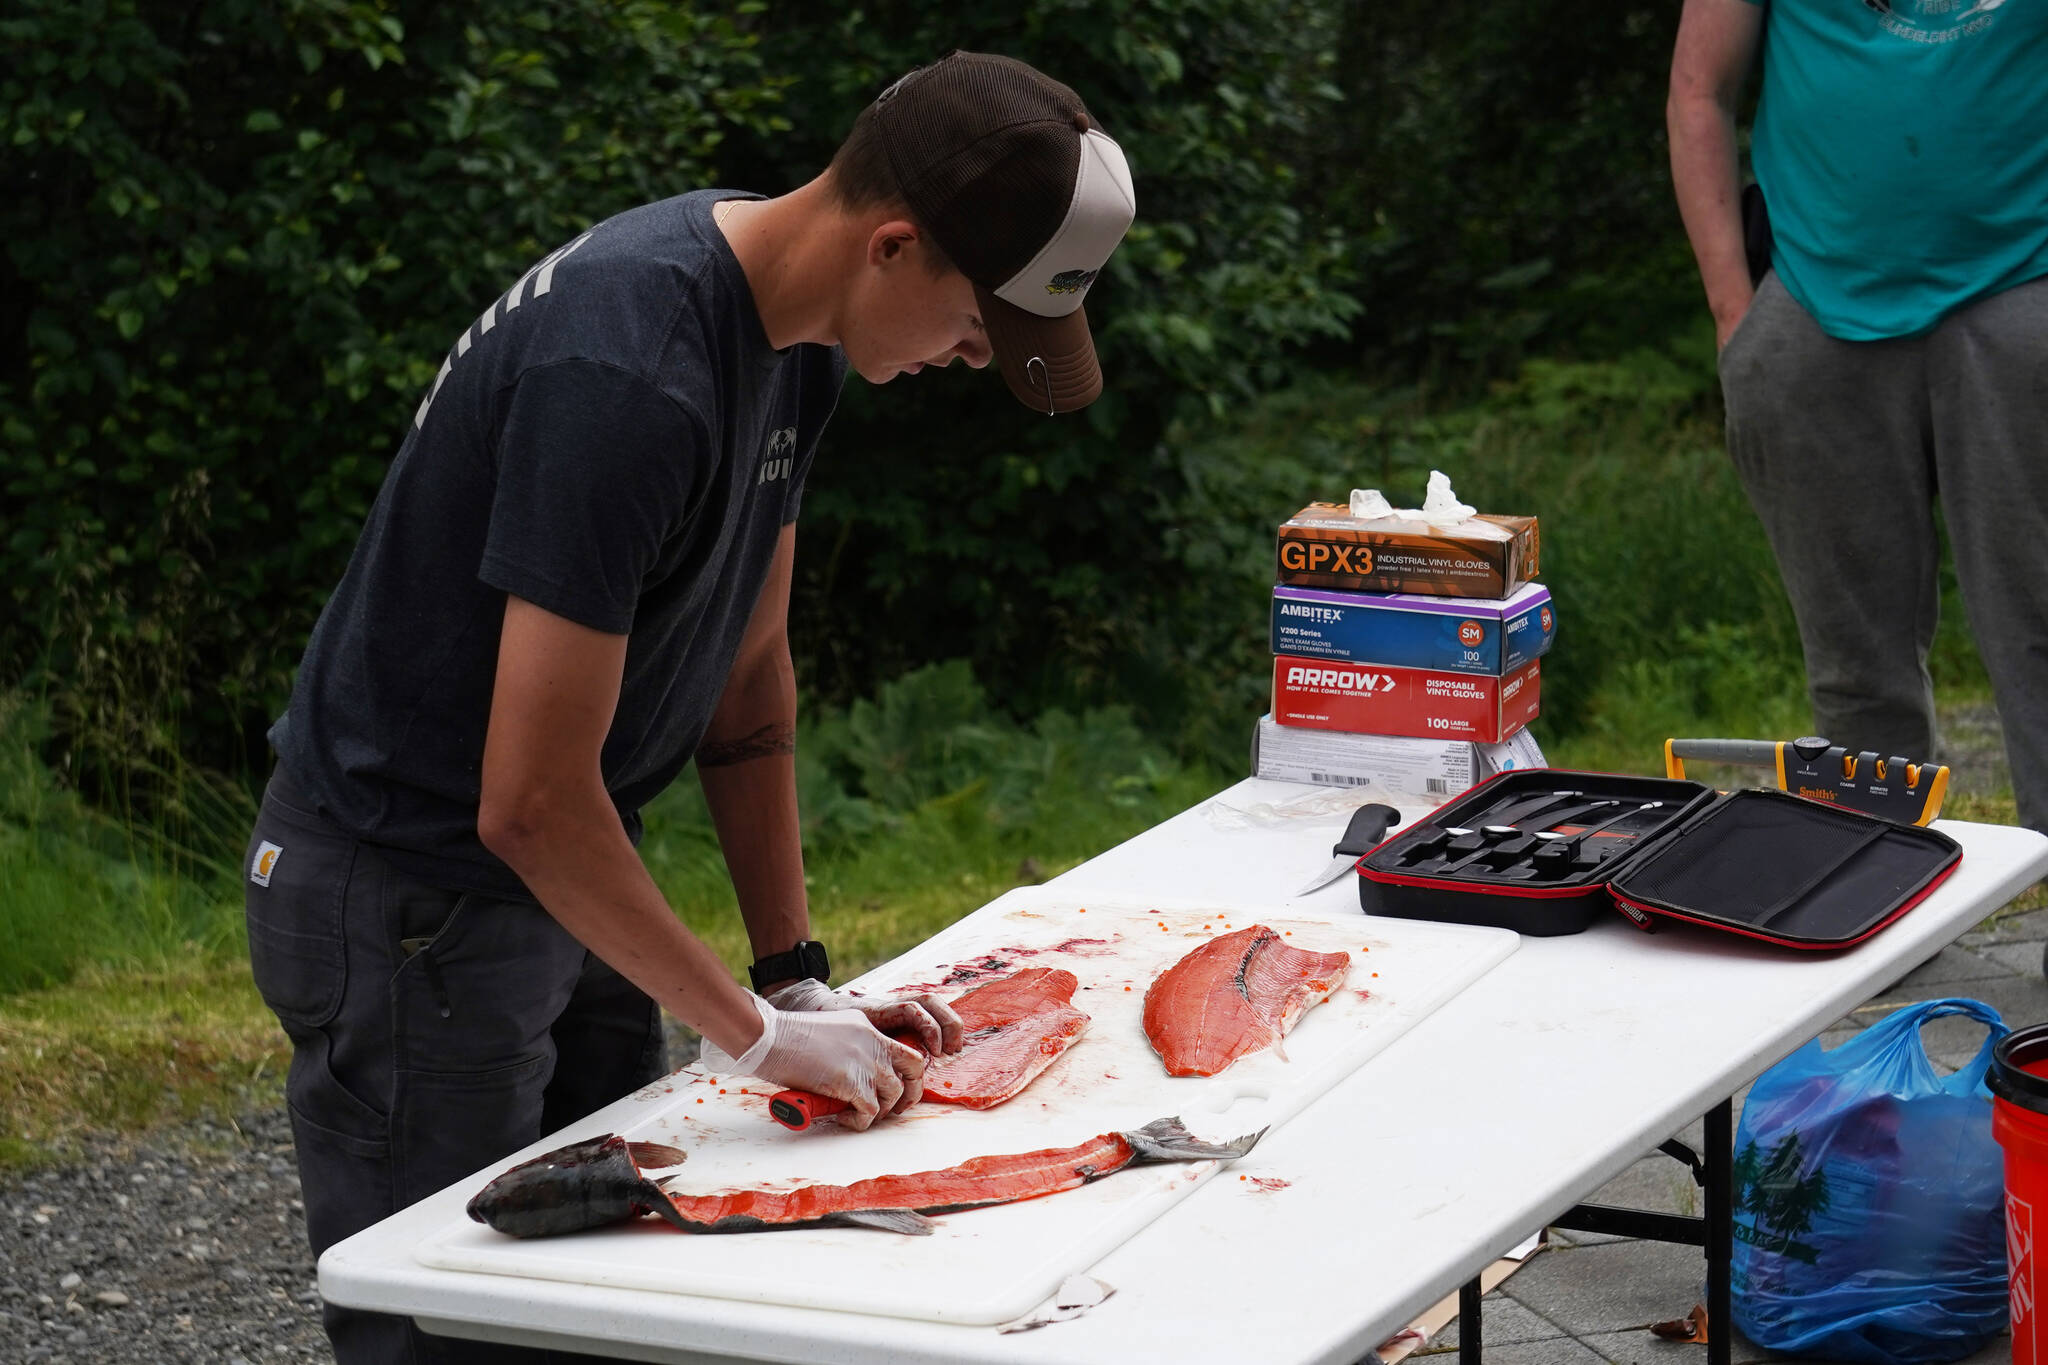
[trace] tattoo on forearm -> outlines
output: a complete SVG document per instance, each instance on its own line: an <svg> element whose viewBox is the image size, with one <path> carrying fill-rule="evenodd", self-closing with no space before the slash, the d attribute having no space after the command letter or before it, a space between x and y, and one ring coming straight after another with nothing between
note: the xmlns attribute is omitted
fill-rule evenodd
<svg viewBox="0 0 2048 1365"><path fill-rule="evenodd" d="M695 757L698 768L728 766L764 757L795 753L794 725L778 722L768 724L745 736L731 741L707 741L698 748Z"/></svg>

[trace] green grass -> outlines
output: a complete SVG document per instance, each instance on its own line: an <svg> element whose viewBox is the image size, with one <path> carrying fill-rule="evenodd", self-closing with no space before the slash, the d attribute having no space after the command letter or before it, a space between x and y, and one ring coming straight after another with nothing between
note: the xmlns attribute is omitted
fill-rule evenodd
<svg viewBox="0 0 2048 1365"><path fill-rule="evenodd" d="M227 1120L250 1100L275 1098L287 1057L282 1035L254 992L245 963L236 957L196 951L149 966L88 967L62 986L17 994L0 1001L0 1167L39 1164L64 1151L68 1142L86 1130L138 1132L163 1122L204 1116Z"/></svg>
<svg viewBox="0 0 2048 1365"><path fill-rule="evenodd" d="M44 729L37 709L21 697L0 694L0 997L64 982L83 966L116 964L150 970L197 955L216 959L240 954L242 943L239 913L222 908L239 899L236 865L254 814L254 801L234 785L170 763L138 763L137 773L152 784L157 800L148 817L122 816L91 809L43 765L38 752Z"/></svg>

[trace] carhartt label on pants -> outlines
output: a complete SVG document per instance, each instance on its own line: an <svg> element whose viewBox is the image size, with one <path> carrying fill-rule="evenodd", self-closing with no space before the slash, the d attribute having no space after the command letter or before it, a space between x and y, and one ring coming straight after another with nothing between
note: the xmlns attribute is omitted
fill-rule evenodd
<svg viewBox="0 0 2048 1365"><path fill-rule="evenodd" d="M282 851L281 846L265 841L259 844L251 865L249 875L252 882L260 886L268 886L276 863Z"/></svg>

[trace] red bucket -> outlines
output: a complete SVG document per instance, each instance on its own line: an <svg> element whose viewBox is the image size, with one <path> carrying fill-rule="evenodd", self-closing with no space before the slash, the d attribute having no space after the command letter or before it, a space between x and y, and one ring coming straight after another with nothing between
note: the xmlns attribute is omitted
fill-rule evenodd
<svg viewBox="0 0 2048 1365"><path fill-rule="evenodd" d="M2035 1247L2037 1236L2048 1231L2048 1024L2014 1031L1996 1043L1986 1080L1994 1096L1993 1133L2004 1152L2006 1227L2010 1293L2009 1301L2013 1365L2048 1365L2048 1333L2042 1326L2041 1284Z"/></svg>

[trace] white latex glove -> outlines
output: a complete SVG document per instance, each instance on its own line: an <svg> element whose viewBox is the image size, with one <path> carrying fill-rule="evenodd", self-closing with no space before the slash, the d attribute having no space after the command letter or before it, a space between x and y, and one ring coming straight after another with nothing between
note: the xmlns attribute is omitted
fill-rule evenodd
<svg viewBox="0 0 2048 1365"><path fill-rule="evenodd" d="M785 1088L798 1089L843 1100L852 1106L841 1122L857 1130L865 1130L879 1115L899 1113L922 1098L925 1054L878 1033L863 1014L851 1010L783 1011L758 996L749 996L763 1019L763 1032L740 1058L728 1058L707 1040L702 1059L713 1069L748 1074Z"/></svg>
<svg viewBox="0 0 2048 1365"><path fill-rule="evenodd" d="M1425 501L1422 510L1423 518L1433 524L1442 525L1468 520L1476 515L1476 507L1461 502L1455 495L1448 476L1437 470L1432 470L1427 481Z"/></svg>
<svg viewBox="0 0 2048 1365"><path fill-rule="evenodd" d="M1348 507L1352 516L1364 519L1374 519L1394 515L1394 510L1386 497L1378 489L1353 489L1350 493Z"/></svg>
<svg viewBox="0 0 2048 1365"><path fill-rule="evenodd" d="M814 978L801 978L769 992L765 998L779 1010L805 1012L854 1009L860 1011L876 1029L893 1036L906 1033L914 1034L927 1054L957 1053L963 1045L964 1029L956 1013L935 995L861 997L836 991Z"/></svg>

